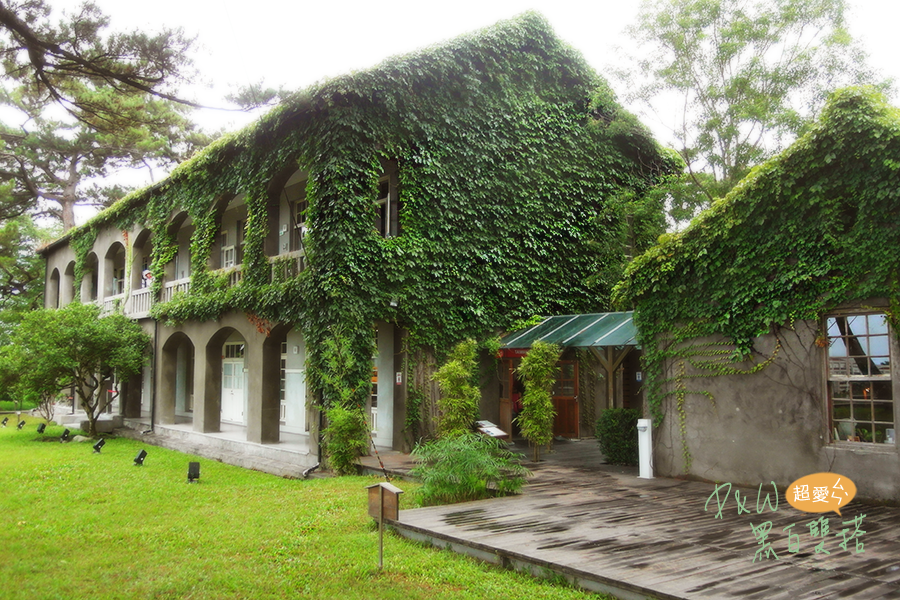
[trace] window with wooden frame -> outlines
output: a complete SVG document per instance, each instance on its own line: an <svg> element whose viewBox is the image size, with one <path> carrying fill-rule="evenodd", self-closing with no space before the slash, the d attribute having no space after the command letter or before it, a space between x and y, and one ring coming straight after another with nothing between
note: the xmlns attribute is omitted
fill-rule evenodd
<svg viewBox="0 0 900 600"><path fill-rule="evenodd" d="M397 236L401 234L400 217L400 212L402 204L399 198L398 183L396 164L392 162L388 164L387 172L379 180L377 197L375 201L376 214L374 226L376 231L381 237L388 238Z"/></svg>
<svg viewBox="0 0 900 600"><path fill-rule="evenodd" d="M885 313L866 313L826 316L826 325L828 348L827 368L828 394L833 441L847 441L877 443L895 443L895 417L892 376L890 328Z"/></svg>

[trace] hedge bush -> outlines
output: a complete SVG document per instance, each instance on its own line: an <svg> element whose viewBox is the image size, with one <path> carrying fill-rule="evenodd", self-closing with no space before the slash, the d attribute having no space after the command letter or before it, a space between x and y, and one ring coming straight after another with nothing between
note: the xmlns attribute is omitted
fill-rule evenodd
<svg viewBox="0 0 900 600"><path fill-rule="evenodd" d="M613 408L604 410L596 424L595 434L598 440L601 450L609 464L630 465L638 465L638 457L637 421L642 416L640 410L621 408Z"/></svg>

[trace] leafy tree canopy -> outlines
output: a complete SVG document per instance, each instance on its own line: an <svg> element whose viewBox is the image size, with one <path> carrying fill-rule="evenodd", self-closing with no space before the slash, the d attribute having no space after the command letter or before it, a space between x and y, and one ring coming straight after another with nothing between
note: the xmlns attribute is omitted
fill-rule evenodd
<svg viewBox="0 0 900 600"><path fill-rule="evenodd" d="M690 216L714 199L725 195L752 167L776 153L806 129L829 93L842 85L876 83L877 77L866 65L866 56L847 31L845 19L846 0L643 0L637 23L627 30L643 51L624 75L633 91L632 100L639 100L655 111L661 102L676 103L681 108L673 126L674 141L688 166L688 178L673 184L670 198L677 217Z"/></svg>
<svg viewBox="0 0 900 600"><path fill-rule="evenodd" d="M88 2L55 24L51 22L50 7L41 0L27 0L17 3L0 3L0 57L7 73L0 91L0 103L6 110L0 134L6 148L0 155L0 179L9 186L7 202L0 206L0 218L26 212L57 217L67 230L74 226L74 207L78 202L104 206L123 196L126 191L119 186L97 183L115 171L128 167L164 167L179 163L210 139L196 132L186 113L189 107L170 93L191 71L189 52L192 42L179 31L166 31L153 36L140 32L106 33L110 21L96 6Z"/></svg>
<svg viewBox="0 0 900 600"><path fill-rule="evenodd" d="M4 0L0 5L0 26L4 34L0 43L0 56L7 76L30 88L33 94L46 96L57 101L77 118L90 121L92 127L112 131L116 129L122 116L112 107L91 97L79 96L71 85L74 80L98 89L105 89L120 94L145 94L195 107L199 106L176 96L176 86L191 77L189 52L195 40L185 36L181 29L167 29L152 35L140 31L106 34L109 20L96 5L88 1L56 23L50 21L51 7L43 0Z"/></svg>
<svg viewBox="0 0 900 600"><path fill-rule="evenodd" d="M61 390L73 385L81 406L86 412L90 426L90 435L96 435L96 421L103 407L104 382L115 376L121 381L141 371L151 339L137 323L117 313L100 318L100 308L92 304L72 303L61 309L39 309L27 314L11 336L20 375L19 388L24 395L30 391L42 396L49 389Z"/></svg>

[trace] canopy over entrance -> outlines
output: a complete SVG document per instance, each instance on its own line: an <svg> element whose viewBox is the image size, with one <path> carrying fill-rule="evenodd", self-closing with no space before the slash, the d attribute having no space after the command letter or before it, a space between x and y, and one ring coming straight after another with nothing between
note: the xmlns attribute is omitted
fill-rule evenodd
<svg viewBox="0 0 900 600"><path fill-rule="evenodd" d="M637 331L633 323L633 311L622 312L602 313L545 317L541 323L509 334L501 340L501 350L524 350L531 347L534 341L539 340L565 347L597 348L608 347L638 346L636 339Z"/></svg>
<svg viewBox="0 0 900 600"><path fill-rule="evenodd" d="M633 349L640 349L637 340L637 330L633 322L633 311L601 313L545 317L539 324L509 334L501 339L500 357L507 359L511 370L513 361L526 354L536 340L558 345L562 348L583 348L589 350L605 373L606 407L611 408L625 406L624 389L616 389L616 372ZM554 390L554 401L559 421L567 412L577 415L577 405L566 411L562 398ZM577 384L577 364L575 364L575 380L570 404L577 404L578 397ZM566 374L565 361L561 361L561 378ZM577 430L578 425L576 416L575 423L568 426L568 430ZM639 373L631 373L638 382L641 378ZM555 429L563 425L555 424Z"/></svg>

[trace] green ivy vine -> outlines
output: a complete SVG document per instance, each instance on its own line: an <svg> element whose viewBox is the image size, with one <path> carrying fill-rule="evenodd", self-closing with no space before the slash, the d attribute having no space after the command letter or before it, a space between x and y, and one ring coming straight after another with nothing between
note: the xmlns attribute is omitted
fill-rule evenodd
<svg viewBox="0 0 900 600"><path fill-rule="evenodd" d="M179 167L163 182L125 198L70 237L87 248L90 232L132 219L149 227L153 233L152 290L158 297L167 265L177 254L177 233L172 220L183 211L191 220L191 290L153 308L153 317L171 323L214 319L228 311L241 311L271 322L296 324L303 332L309 349L306 380L326 407L339 398L328 349L338 325L352 360L340 371L352 398L340 397L341 406L364 406L370 374L375 320L400 323L409 333L411 351L427 347L439 357L464 338L485 339L530 316L608 310L612 287L625 267L625 243L642 250L651 244L661 227L662 207L645 205L646 191L683 166L675 153L661 149L641 124L620 107L608 85L533 12L515 19L300 91L248 129L223 137ZM265 248L272 206L278 206L280 190L272 182L298 168L307 174L307 268L296 277L273 277ZM242 193L247 210L242 282L228 288L207 267L219 226L216 208ZM402 234L385 240L373 228L379 176L387 159L398 164Z"/></svg>
<svg viewBox="0 0 900 600"><path fill-rule="evenodd" d="M660 237L659 243L636 259L614 291L618 305L636 307L635 320L643 347L649 405L654 419L662 419L664 399L673 395L684 442L686 396L709 393L687 387L687 379L728 375L753 375L774 361L780 348L780 339L771 357L761 356L753 345L758 337L792 327L795 320L820 321L824 313L846 303L862 304L873 298L887 298L896 316L900 270L900 189L897 185L900 160L900 111L888 105L880 94L869 88L850 88L834 93L816 125L782 154L755 168L740 185L693 221L685 231ZM662 366L671 362L676 374L665 380ZM691 465L685 441L685 469ZM895 333L900 332L895 316L891 318Z"/></svg>

